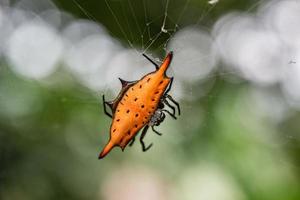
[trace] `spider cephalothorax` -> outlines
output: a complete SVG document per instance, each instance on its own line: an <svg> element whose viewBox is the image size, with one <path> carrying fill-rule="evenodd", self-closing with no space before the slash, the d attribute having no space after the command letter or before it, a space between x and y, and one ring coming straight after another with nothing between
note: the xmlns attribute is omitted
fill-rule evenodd
<svg viewBox="0 0 300 200"><path fill-rule="evenodd" d="M148 124L148 125L152 127L155 126L159 126L162 121L163 123L164 118L165 120L165 115L163 111L164 110L159 109L158 108L152 116Z"/></svg>
<svg viewBox="0 0 300 200"><path fill-rule="evenodd" d="M153 131L159 135L162 134L154 129L155 126L159 126L161 122L165 119L165 113L167 113L176 120L176 112L175 105L178 109L178 113L180 116L180 106L168 93L172 87L173 77L170 78L166 76L166 72L171 62L173 55L171 51L164 60L162 64L159 66L147 56L143 54L149 61L155 65L156 70L146 75L138 81L131 81L131 82L120 79L122 84L122 88L119 94L115 100L109 102L105 102L105 98L103 94L103 105L105 114L112 118L112 123L110 129L110 139L108 143L100 154L99 159L104 157L114 146L120 146L124 150L128 143L131 146L134 142L136 134L143 128L140 138L140 143L141 141L143 151L147 150L153 145L151 144L146 147L143 140L149 127L151 127ZM106 110L106 106L111 107L112 114ZM165 105L172 109L172 112L164 108ZM170 104L171 101L175 106Z"/></svg>

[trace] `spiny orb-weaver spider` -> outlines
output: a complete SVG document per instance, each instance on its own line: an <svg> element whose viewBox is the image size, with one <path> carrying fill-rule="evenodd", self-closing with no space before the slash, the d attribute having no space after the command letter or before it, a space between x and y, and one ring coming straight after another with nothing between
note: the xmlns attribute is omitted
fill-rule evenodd
<svg viewBox="0 0 300 200"><path fill-rule="evenodd" d="M110 140L99 155L99 159L105 157L114 146L120 146L123 152L128 143L130 147L134 143L136 134L143 128L140 138L143 151L147 151L152 145L152 143L146 147L143 140L147 132L149 127L158 135L163 135L154 128L154 127L159 125L165 118L165 113L169 114L173 119L177 119L175 105L177 109L180 116L180 105L168 94L172 87L174 77L167 77L166 72L171 62L173 55L170 51L160 66L150 59L147 55L143 54L143 56L155 66L156 70L146 75L137 81L126 81L120 78L122 88L119 94L115 100L107 102L103 94L103 106L105 114L111 118L112 118L112 123L110 127ZM107 110L107 106L111 108L111 114ZM169 107L172 111L165 109L165 106ZM170 104L171 101L174 105Z"/></svg>

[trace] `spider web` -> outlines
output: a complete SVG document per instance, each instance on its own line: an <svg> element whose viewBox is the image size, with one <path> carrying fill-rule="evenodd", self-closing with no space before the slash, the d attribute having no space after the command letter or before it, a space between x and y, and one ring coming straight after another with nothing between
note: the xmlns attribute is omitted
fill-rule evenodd
<svg viewBox="0 0 300 200"><path fill-rule="evenodd" d="M131 0L118 1L104 0L107 9L113 20L116 24L118 28L121 33L121 37L123 37L129 47L136 51L140 53L147 53L156 52L160 50L166 51L168 42L173 36L176 32L182 28L180 24L182 19L186 12L192 0L181 0L184 6L180 8L179 13L175 14L177 16L172 16L169 14L170 10L170 4L172 5L173 2L169 0L162 1L160 5L157 6L160 8L159 15L151 18L149 15L149 11L148 7L149 1L147 0L142 0L141 3L143 8L144 18L144 26L141 25L141 20L137 19L136 11L133 4ZM195 22L192 27L197 27L207 16L214 8L218 4L210 4L205 1L206 3L204 7L199 9L201 10L199 15L195 17ZM88 11L84 7L83 3L78 0L72 0L76 6L80 9L85 16L91 20L97 22L97 19ZM126 15L125 6L130 9L130 16ZM122 12L117 12L116 8L121 8ZM129 22L129 19L133 19L133 22ZM138 33L139 37L135 37L136 33ZM141 49L143 51L138 51L137 49ZM139 45L133 45L137 43Z"/></svg>
<svg viewBox="0 0 300 200"><path fill-rule="evenodd" d="M183 0L181 9L174 15L172 11L172 5L173 1L169 0L162 1L161 5L157 5L160 8L159 13L156 17L151 17L150 12L153 12L148 5L150 1L144 0L141 1L144 15L144 25L141 25L141 19L138 19L137 12L133 3L131 0L119 1L115 1L105 0L106 8L109 12L111 17L114 21L120 32L122 37L129 48L133 50L138 54L142 55L144 53L157 62L161 62L161 57L157 59L157 55L165 54L173 49L168 49L168 42L173 39L177 32L181 31L186 26L182 21L187 13L188 8L191 4L191 0ZM240 72L236 69L227 70L219 69L192 84L185 84L184 89L189 97L193 97L200 98L201 101L211 101L220 98L219 89L210 92L211 88L214 87L216 77L238 83L243 83L243 81L233 76ZM199 14L189 26L196 29L202 26L210 13L218 7L218 2L206 1L206 5L199 10L201 10ZM211 126L210 121L216 117L214 112L207 109L200 108L200 112L204 114L200 118L201 130L205 130ZM91 20L96 21L95 17L84 8L84 4L78 2L77 0L73 0L74 4ZM183 98L184 102L182 107L183 113L191 113L195 108L189 104L189 100ZM257 8L265 1L259 0L252 4L244 13L250 13ZM207 87L200 95L196 87L200 84L207 85ZM229 103L233 101L235 97L226 96L221 98L225 101ZM290 135L286 135L281 141L288 143L292 139ZM191 120L185 120L188 126L193 127ZM188 65L195 61L186 60L183 64ZM130 16L126 15L126 8L129 8L130 12ZM109 94L110 88L106 87L104 92ZM116 7L121 7L121 12L117 12ZM175 74L171 67L170 70L171 74ZM185 49L174 49L179 52ZM199 116L190 116L191 119ZM207 31L211 31L209 27ZM119 35L115 37L121 37Z"/></svg>
<svg viewBox="0 0 300 200"><path fill-rule="evenodd" d="M188 7L191 3L191 0L182 0L182 8L174 16L170 14L170 6L173 2L170 0L161 1L160 10L160 14L156 17L150 19L148 6L149 0L141 0L144 16L144 27L140 24L136 14L137 10L135 10L134 5L131 0L117 1L105 0L106 8L117 26L128 47L141 55L144 53L157 62L162 62L161 58L157 58L157 54L165 54L169 51L175 50L173 49L168 49L168 43L174 36L177 32L184 28L181 24L182 19L186 14ZM210 1L204 0L204 7L200 8L200 12L195 18L194 23L189 25L193 28L198 28L212 11L217 7L219 1ZM203 78L200 82L205 82L213 80L217 77L231 76L236 74L237 70L225 71L222 70L217 73L213 73ZM77 0L72 0L76 6L80 9L85 16L91 20L97 22L97 19L85 8L84 3L80 2ZM190 96L195 96L195 88L189 85L184 88ZM250 12L258 7L264 0L260 0L253 4L246 12ZM206 97L209 99L214 98L218 98L218 95L210 94L204 92L201 97ZM133 22L129 23L129 16L126 15L125 6L127 6L130 10L130 19L133 19ZM103 92L110 92L108 85ZM189 64L196 61L190 61L186 60L185 64ZM122 12L117 12L117 7L121 7ZM177 52L184 51L184 49L177 49ZM174 73L171 67L169 70L173 75ZM209 115L212 114L208 111L204 111ZM187 105L186 109L193 109ZM135 35L139 35L139 37L135 37ZM123 24L121 19L124 19Z"/></svg>
<svg viewBox="0 0 300 200"><path fill-rule="evenodd" d="M137 18L137 12L131 0L115 1L105 0L106 9L117 26L117 29L122 35L115 35L115 33L110 33L114 36L123 38L128 47L141 55L144 53L157 62L162 62L163 57L157 57L157 55L165 55L169 51L175 51L179 52L185 49L168 49L168 43L174 36L177 32L184 28L184 25L181 25L182 18L186 15L187 10L191 3L191 0L183 0L180 2L182 6L177 13L170 14L171 9L170 6L175 3L169 0L161 1L161 5L157 5L159 11L154 13L158 15L153 18L153 13L150 17L150 11L148 6L149 2L148 0L144 0L140 1L142 5L144 16L143 20ZM215 3L211 4L205 0L204 7L200 7L200 12L194 16L194 23L189 25L191 28L197 28L202 23L217 4ZM81 10L84 15L93 21L97 21L93 15L85 9L83 4L77 0L72 0L77 7ZM130 10L130 14L126 13L126 8ZM206 79L213 79L216 76L211 76ZM171 67L169 71L174 74L174 72ZM145 25L140 25L142 20ZM186 64L187 64L194 61L187 61ZM116 11L118 7L119 12Z"/></svg>

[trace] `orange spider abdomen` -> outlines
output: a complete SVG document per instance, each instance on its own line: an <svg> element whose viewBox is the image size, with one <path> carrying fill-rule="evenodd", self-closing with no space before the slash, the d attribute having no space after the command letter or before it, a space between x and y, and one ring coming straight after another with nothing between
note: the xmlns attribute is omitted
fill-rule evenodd
<svg viewBox="0 0 300 200"><path fill-rule="evenodd" d="M110 139L108 143L100 154L98 158L103 158L112 148L116 146L120 146L123 151L125 147L138 132L142 128L147 124L156 110L161 99L161 98L170 82L170 78L165 75L165 73L169 65L172 58L172 54L168 54L168 55L159 69L145 76L129 88L127 90L121 98L116 107L115 112L113 116L113 120L110 129Z"/></svg>

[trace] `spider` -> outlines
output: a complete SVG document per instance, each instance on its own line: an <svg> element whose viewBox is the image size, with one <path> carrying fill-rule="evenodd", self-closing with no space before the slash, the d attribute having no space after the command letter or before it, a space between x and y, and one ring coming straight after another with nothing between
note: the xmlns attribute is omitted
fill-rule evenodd
<svg viewBox="0 0 300 200"><path fill-rule="evenodd" d="M150 126L152 131L159 135L163 135L154 128L159 125L164 121L166 114L170 115L173 119L177 119L176 114L176 107L179 116L180 114L180 104L174 100L172 96L168 94L172 87L174 77L170 78L166 76L166 72L171 62L173 55L171 51L166 57L160 66L150 59L147 55L143 54L143 56L155 66L156 70L146 75L137 81L126 81L120 78L122 88L119 94L115 100L107 102L104 95L102 96L103 100L103 108L106 115L113 119L110 129L110 140L99 155L99 159L105 157L114 146L120 146L123 152L127 145L132 146L135 140L137 133L143 128L140 138L140 141L143 151L147 151L153 144L152 143L146 146L143 140ZM107 111L107 106L111 108L111 113ZM172 112L164 108L166 106L172 110Z"/></svg>

